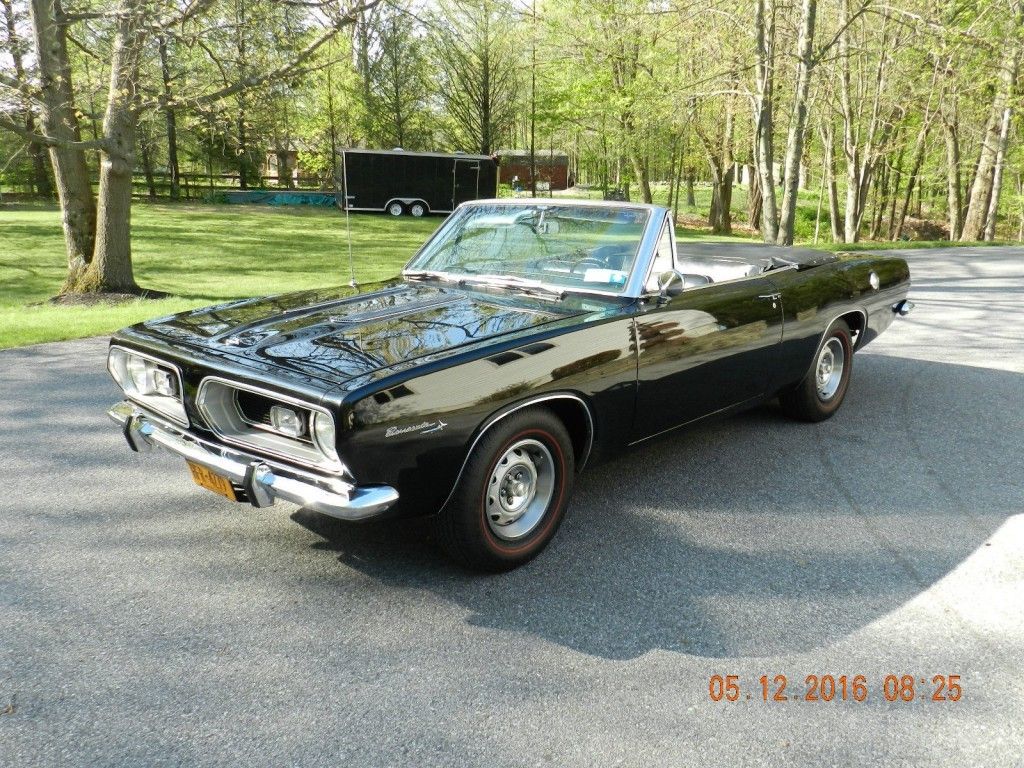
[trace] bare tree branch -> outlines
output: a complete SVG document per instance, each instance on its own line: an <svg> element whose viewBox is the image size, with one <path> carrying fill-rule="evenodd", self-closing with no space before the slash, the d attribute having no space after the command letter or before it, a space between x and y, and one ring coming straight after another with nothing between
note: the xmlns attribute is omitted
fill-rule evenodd
<svg viewBox="0 0 1024 768"><path fill-rule="evenodd" d="M7 130L31 141L46 146L56 146L71 149L91 150L98 149L105 149L107 145L107 140L76 141L64 140L46 136L32 131L6 117L0 117L0 129Z"/></svg>

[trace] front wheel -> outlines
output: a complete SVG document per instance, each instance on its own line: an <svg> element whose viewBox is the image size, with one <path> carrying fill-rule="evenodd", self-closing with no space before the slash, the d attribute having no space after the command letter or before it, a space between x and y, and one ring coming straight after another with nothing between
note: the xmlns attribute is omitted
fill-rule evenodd
<svg viewBox="0 0 1024 768"><path fill-rule="evenodd" d="M822 421L832 416L840 407L848 390L853 360L853 353L849 326L842 320L837 320L827 330L806 376L797 386L780 394L779 400L784 412L792 418L803 421L814 422Z"/></svg>
<svg viewBox="0 0 1024 768"><path fill-rule="evenodd" d="M393 201L388 205L387 210L390 215L396 217L403 215L404 211L404 207L401 203L397 201Z"/></svg>
<svg viewBox="0 0 1024 768"><path fill-rule="evenodd" d="M540 553L553 537L564 515L571 491L575 471L571 440L562 422L549 411L539 408L530 408L513 414L490 429L473 449L451 500L434 520L435 531L442 546L454 559L472 568L496 572L509 570L527 562Z"/></svg>

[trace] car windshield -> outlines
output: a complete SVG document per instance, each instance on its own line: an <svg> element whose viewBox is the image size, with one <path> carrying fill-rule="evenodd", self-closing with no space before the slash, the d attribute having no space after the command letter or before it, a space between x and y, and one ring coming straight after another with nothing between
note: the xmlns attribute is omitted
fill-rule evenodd
<svg viewBox="0 0 1024 768"><path fill-rule="evenodd" d="M589 205L547 205L539 202L531 205L493 203L468 206L460 210L407 266L405 272L407 277L451 279L513 287L542 287L559 291L584 291L621 292L625 287L637 255L649 214L646 209Z"/></svg>

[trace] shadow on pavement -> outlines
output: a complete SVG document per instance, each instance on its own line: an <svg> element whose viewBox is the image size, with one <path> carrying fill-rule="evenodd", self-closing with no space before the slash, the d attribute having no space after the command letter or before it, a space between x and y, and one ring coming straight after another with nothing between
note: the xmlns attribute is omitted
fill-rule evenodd
<svg viewBox="0 0 1024 768"><path fill-rule="evenodd" d="M794 424L772 406L666 437L583 474L563 527L548 550L526 567L502 576L479 576L450 565L432 544L423 519L352 526L302 509L292 518L322 538L313 548L336 553L340 562L386 585L427 590L468 611L467 622L512 633L528 633L588 655L625 660L658 649L712 657L754 656L807 651L840 639L899 607L958 566L1008 517L1024 508L1024 486L1015 471L1024 416L1021 408L1024 376L1004 371L859 354L850 395L836 418L819 425Z"/></svg>

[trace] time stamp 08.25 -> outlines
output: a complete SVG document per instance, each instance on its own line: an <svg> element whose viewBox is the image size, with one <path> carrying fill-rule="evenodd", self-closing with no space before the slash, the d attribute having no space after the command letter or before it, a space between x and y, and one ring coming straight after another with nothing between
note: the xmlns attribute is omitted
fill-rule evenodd
<svg viewBox="0 0 1024 768"><path fill-rule="evenodd" d="M908 703L916 701L947 702L960 702L963 693L959 674L936 674L928 676L917 676L909 674L888 674L875 681L863 674L851 675L809 674L804 677L801 686L799 678L792 679L784 674L762 675L754 680L733 674L714 674L709 678L708 693L713 702L732 702L752 700L767 702L801 701L808 702L864 702L872 699L895 703Z"/></svg>

